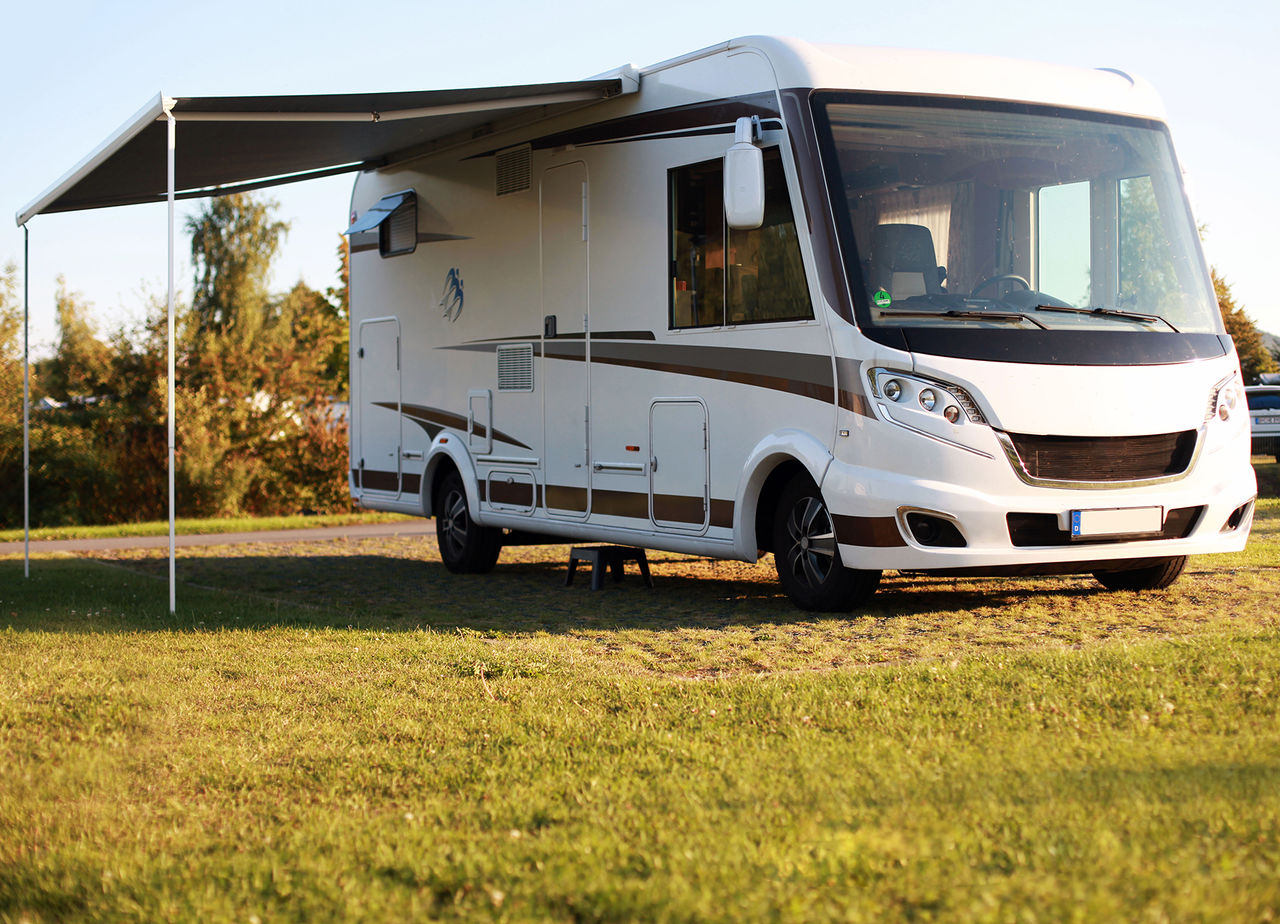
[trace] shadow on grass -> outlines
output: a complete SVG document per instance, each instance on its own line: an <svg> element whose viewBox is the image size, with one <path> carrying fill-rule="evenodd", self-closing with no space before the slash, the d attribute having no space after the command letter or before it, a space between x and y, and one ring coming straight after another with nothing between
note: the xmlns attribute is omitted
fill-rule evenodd
<svg viewBox="0 0 1280 924"><path fill-rule="evenodd" d="M178 615L167 614L167 560L151 558L124 561L44 560L34 563L32 582L21 581L21 562L0 562L0 624L18 629L102 632L150 631L159 628L269 628L278 626L353 627L405 632L420 628L498 633L699 629L793 625L827 618L884 619L932 614L971 617L976 610L991 612L1045 598L1066 602L1101 592L1087 577L995 578L960 579L888 574L870 602L847 616L799 611L781 591L769 557L756 564L677 558L650 562L656 587L647 589L632 567L622 582L606 581L603 591L591 591L589 573L578 573L572 586L564 586L565 562L552 560L501 563L488 575L452 575L437 561L366 554L335 555L315 554L219 556L187 555L178 561Z"/></svg>
<svg viewBox="0 0 1280 924"><path fill-rule="evenodd" d="M159 552L112 553L97 561L64 558L35 560L32 581L22 580L21 560L0 560L0 627L70 632L129 632L162 629L272 628L277 626L352 627L398 631L425 628L511 634L638 630L712 630L735 627L811 625L821 620L843 619L855 633L859 622L901 618L1018 620L1033 610L1075 620L1091 607L1129 612L1129 596L1105 594L1090 577L964 578L887 573L879 591L863 608L847 615L810 614L796 609L780 590L770 556L755 564L652 553L650 560L656 587L646 589L632 565L621 584L608 579L604 591L590 591L590 574L580 570L573 586L564 587L568 546L508 548L491 575L453 575L442 567L432 539L403 538L308 544L217 547L183 550L178 561L178 615L168 614L166 558ZM1237 583L1232 569L1257 570L1230 556L1205 569L1195 562L1178 585L1145 599L1168 610L1184 595L1193 607L1235 605L1227 588ZM1274 545L1280 509L1268 501L1258 512L1253 533L1262 550Z"/></svg>

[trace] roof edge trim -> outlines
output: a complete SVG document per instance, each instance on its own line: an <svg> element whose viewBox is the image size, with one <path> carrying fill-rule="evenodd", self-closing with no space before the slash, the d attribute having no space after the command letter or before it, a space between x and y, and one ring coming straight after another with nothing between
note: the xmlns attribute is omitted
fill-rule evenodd
<svg viewBox="0 0 1280 924"><path fill-rule="evenodd" d="M173 105L175 101L159 93L66 174L15 215L16 224L23 228L31 218L39 214L104 162L150 124L165 115Z"/></svg>

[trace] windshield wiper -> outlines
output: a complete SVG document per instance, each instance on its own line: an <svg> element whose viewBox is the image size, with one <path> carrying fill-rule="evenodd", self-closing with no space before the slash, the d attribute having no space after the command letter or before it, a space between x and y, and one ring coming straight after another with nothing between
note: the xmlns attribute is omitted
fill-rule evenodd
<svg viewBox="0 0 1280 924"><path fill-rule="evenodd" d="M927 317L940 317L955 318L967 320L984 320L997 321L1028 322L1041 329L1048 331L1048 327L1033 317L1026 314L1014 312L975 310L957 310L953 309L941 312L916 310L879 311L880 316Z"/></svg>
<svg viewBox="0 0 1280 924"><path fill-rule="evenodd" d="M1164 324L1174 332L1181 332L1172 323L1162 316L1145 314L1104 307L1086 308L1040 304L1034 310L1070 313L1093 316L1112 317L1147 324L1159 322Z"/></svg>

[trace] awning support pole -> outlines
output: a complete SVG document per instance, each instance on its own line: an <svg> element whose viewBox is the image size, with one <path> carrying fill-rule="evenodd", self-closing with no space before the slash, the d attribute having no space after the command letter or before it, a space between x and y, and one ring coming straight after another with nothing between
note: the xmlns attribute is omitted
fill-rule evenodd
<svg viewBox="0 0 1280 924"><path fill-rule="evenodd" d="M169 614L174 615L176 611L175 449L175 219L175 176L176 122L170 110L166 109L167 125L167 168L168 184L167 188L168 220L168 290L167 303L168 345L167 442L169 545Z"/></svg>
<svg viewBox="0 0 1280 924"><path fill-rule="evenodd" d="M24 578L30 578L30 562L29 473L30 465L29 438L30 408L29 315L29 230L24 223L23 335L23 512L24 534Z"/></svg>

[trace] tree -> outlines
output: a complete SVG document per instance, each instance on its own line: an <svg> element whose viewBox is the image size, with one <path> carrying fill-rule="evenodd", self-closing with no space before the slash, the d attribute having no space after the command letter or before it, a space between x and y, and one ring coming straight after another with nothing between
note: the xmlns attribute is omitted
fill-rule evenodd
<svg viewBox="0 0 1280 924"><path fill-rule="evenodd" d="M178 434L177 499L181 515L262 514L348 510L346 424L335 405L345 394L347 344L345 250L339 247L341 287L322 293L300 284L281 296L267 290L271 261L287 225L274 219L274 205L244 195L211 201L187 224L192 236L195 300L190 306L177 305L176 386ZM60 279L57 300L59 335L56 354L33 369L33 391L68 401L63 407L32 414L32 511L38 525L159 519L166 515L166 403L167 322L164 302L152 298L143 325L100 336L89 306ZM21 521L21 361L21 315L16 296L16 267L9 266L0 276L0 523Z"/></svg>
<svg viewBox="0 0 1280 924"><path fill-rule="evenodd" d="M346 325L340 306L300 283L282 297L271 297L267 285L271 259L288 225L274 219L275 204L243 194L210 201L188 224L195 270L195 297L184 327L182 357L178 371L182 507L193 516L286 512L289 502L313 509L346 505L345 424L330 415L331 402L345 390Z"/></svg>
<svg viewBox="0 0 1280 924"><path fill-rule="evenodd" d="M1242 373L1246 384L1257 383L1260 373L1277 372L1277 360L1267 351L1257 328L1241 306L1237 306L1229 284L1214 267L1211 272L1216 295L1225 328L1233 340L1240 360Z"/></svg>
<svg viewBox="0 0 1280 924"><path fill-rule="evenodd" d="M274 220L272 215L277 205L273 200L257 200L247 194L233 194L210 200L197 216L188 219L187 229L191 235L191 249L195 274L192 306L197 332L204 333L237 326L254 331L263 321L269 301L268 282L270 266L289 227L287 223Z"/></svg>
<svg viewBox="0 0 1280 924"><path fill-rule="evenodd" d="M80 294L69 290L63 277L59 276L55 299L55 309L59 338L55 356L39 364L42 386L46 394L59 401L101 397L111 378L112 351L110 345L100 339L91 317L91 307Z"/></svg>
<svg viewBox="0 0 1280 924"><path fill-rule="evenodd" d="M21 523L22 445L22 317L17 297L17 266L8 263L0 272L0 484L4 485L0 500L0 524Z"/></svg>

